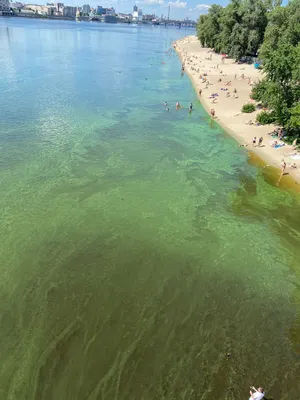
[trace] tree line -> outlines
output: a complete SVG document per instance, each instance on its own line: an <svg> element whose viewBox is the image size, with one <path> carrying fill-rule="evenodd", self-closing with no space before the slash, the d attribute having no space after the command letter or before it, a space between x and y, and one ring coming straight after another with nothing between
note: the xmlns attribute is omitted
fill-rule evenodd
<svg viewBox="0 0 300 400"><path fill-rule="evenodd" d="M300 137L300 0L292 0L285 6L281 6L281 0L233 0L225 7L218 5L212 5L206 15L201 15L197 24L197 35L202 45L213 49L219 53L225 53L237 61L256 56L262 66L263 72L261 81L253 87L251 97L269 110L260 116L260 123L276 123L284 127L290 136Z"/></svg>

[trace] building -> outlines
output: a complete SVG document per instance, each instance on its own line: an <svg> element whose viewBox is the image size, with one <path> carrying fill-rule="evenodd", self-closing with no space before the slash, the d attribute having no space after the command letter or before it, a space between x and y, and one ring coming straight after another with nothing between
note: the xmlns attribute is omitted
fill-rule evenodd
<svg viewBox="0 0 300 400"><path fill-rule="evenodd" d="M82 6L82 14L85 15L89 15L91 11L91 8L89 4L86 4Z"/></svg>
<svg viewBox="0 0 300 400"><path fill-rule="evenodd" d="M142 22L143 16L142 10L140 9L136 10L138 11L133 11L132 17L132 21L137 23ZM134 8L136 7L135 5Z"/></svg>
<svg viewBox="0 0 300 400"><path fill-rule="evenodd" d="M106 13L104 14L109 15L115 15L116 13L114 8L112 7L110 8L106 8Z"/></svg>
<svg viewBox="0 0 300 400"><path fill-rule="evenodd" d="M9 0L0 0L0 15L9 15L10 13L10 5Z"/></svg>
<svg viewBox="0 0 300 400"><path fill-rule="evenodd" d="M53 4L55 8L55 14L58 15L62 15L63 13L64 3L55 3Z"/></svg>
<svg viewBox="0 0 300 400"><path fill-rule="evenodd" d="M26 4L25 9L26 10L32 11L33 13L41 15L50 15L48 11L48 6L33 4Z"/></svg>
<svg viewBox="0 0 300 400"><path fill-rule="evenodd" d="M152 22L155 18L156 20L156 16L153 14L144 14L142 17L143 22Z"/></svg>
<svg viewBox="0 0 300 400"><path fill-rule="evenodd" d="M62 15L65 17L69 17L74 18L76 17L77 7L69 6L64 6L62 11Z"/></svg>
<svg viewBox="0 0 300 400"><path fill-rule="evenodd" d="M19 2L12 2L11 4L10 2L10 7L13 9L20 9L24 8L24 4Z"/></svg>
<svg viewBox="0 0 300 400"><path fill-rule="evenodd" d="M101 6L97 6L97 9L96 14L98 15L102 15L106 14L106 8L104 8Z"/></svg>
<svg viewBox="0 0 300 400"><path fill-rule="evenodd" d="M138 7L135 5L134 4L133 11L133 12L137 12L138 11Z"/></svg>
<svg viewBox="0 0 300 400"><path fill-rule="evenodd" d="M132 15L131 14L119 13L117 15L117 19L120 21L127 22L131 21L132 17Z"/></svg>

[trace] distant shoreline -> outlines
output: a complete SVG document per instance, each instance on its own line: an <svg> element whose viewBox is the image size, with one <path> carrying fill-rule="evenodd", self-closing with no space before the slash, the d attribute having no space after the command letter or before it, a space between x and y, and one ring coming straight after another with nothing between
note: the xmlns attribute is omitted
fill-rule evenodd
<svg viewBox="0 0 300 400"><path fill-rule="evenodd" d="M179 28L178 24L168 23L153 23L146 21L138 22L138 23L126 20L120 19L122 18L117 18L116 22L112 22L102 21L96 17L92 19L89 17L84 16L78 17L57 16L53 15L44 15L32 13L24 13L17 13L6 15L0 14L0 17L9 18L17 17L18 18L41 19L46 20L71 21L75 21L82 22L80 21L90 22L94 22L110 24L116 24L146 26L169 26ZM185 25L184 24L180 26L183 29L195 29L195 26Z"/></svg>
<svg viewBox="0 0 300 400"><path fill-rule="evenodd" d="M289 177L300 184L300 160L295 160L288 155L296 152L291 145L286 144L280 148L272 148L271 143L275 140L268 134L276 128L271 125L264 126L248 125L247 122L251 120L254 122L258 111L248 114L240 112L243 104L250 102L251 82L261 80L261 73L251 65L245 64L236 64L233 60L225 58L224 65L221 60L221 56L213 52L209 49L203 48L196 36L188 36L174 42L174 47L181 61L184 66L185 72L190 78L195 89L200 102L209 114L211 109L214 109L216 113L216 122L221 126L243 146L248 150L254 153L269 165L277 168L281 168L283 160L288 164L282 179L286 181ZM254 137L258 138L263 137L263 147L252 146L252 141ZM209 83L208 87L200 78L206 72ZM217 101L213 104L213 98L209 98L212 93L218 93ZM237 90L238 99L233 97L233 89ZM295 169L288 166L295 162L298 167ZM227 92L230 92L230 97L226 97ZM202 90L201 97L198 90ZM230 86L225 84L231 82ZM277 175L280 176L280 169Z"/></svg>

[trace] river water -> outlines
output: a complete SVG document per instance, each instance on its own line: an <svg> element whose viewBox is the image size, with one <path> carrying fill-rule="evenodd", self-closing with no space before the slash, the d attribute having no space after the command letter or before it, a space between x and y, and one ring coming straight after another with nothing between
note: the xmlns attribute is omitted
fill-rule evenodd
<svg viewBox="0 0 300 400"><path fill-rule="evenodd" d="M248 163L248 156L218 125L212 124L201 106L187 77L180 77L180 64L175 54L167 53L171 41L192 32L177 29L3 18L0 22L0 139L1 143L0 292L0 398L4 400L64 400L128 399L133 400L172 399L233 400L248 399L249 385L265 385L268 398L298 400L300 392L300 195L275 187L265 171ZM187 106L192 100L195 109L190 116L186 108L175 111L176 100ZM169 101L170 112L165 111L164 101Z"/></svg>

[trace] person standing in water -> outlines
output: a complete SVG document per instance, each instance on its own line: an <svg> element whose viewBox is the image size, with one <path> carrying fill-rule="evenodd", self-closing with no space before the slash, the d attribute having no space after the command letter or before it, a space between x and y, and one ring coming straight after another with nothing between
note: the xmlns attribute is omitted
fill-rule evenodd
<svg viewBox="0 0 300 400"><path fill-rule="evenodd" d="M264 398L265 392L264 394L264 389L261 387L260 386L257 390L256 388L252 386L250 392L250 396L249 400L253 400L253 399L257 400L261 400Z"/></svg>
<svg viewBox="0 0 300 400"><path fill-rule="evenodd" d="M179 102L177 100L176 105L177 110L178 109L182 107L181 106Z"/></svg>
<svg viewBox="0 0 300 400"><path fill-rule="evenodd" d="M189 108L189 113L191 113L193 108L193 104L191 102Z"/></svg>

